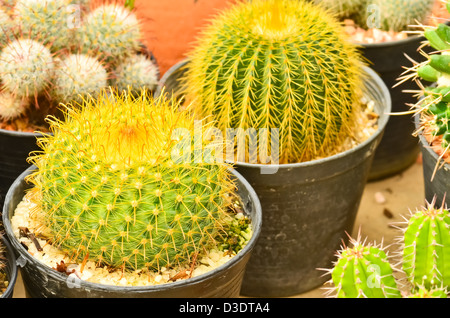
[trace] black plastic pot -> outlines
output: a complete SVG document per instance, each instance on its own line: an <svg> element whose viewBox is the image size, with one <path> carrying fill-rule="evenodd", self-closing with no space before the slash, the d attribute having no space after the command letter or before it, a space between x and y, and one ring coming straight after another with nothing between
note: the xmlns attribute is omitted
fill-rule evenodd
<svg viewBox="0 0 450 318"><path fill-rule="evenodd" d="M241 286L245 268L261 231L261 207L257 195L244 178L234 170L232 172L237 182L238 193L242 200L244 210L250 217L252 221L253 236L245 247L234 257L230 261L203 275L185 280L162 285L146 287L126 287L102 285L79 280L75 281L69 279L67 275L58 272L43 264L31 256L15 237L11 225L11 219L16 207L23 197L25 191L31 186L24 181L25 176L31 173L36 167L32 166L20 175L10 188L5 201L3 219L6 233L9 238L18 258L17 262L21 268L21 273L25 288L26 296L30 298L143 298L215 298L238 297Z"/></svg>
<svg viewBox="0 0 450 318"><path fill-rule="evenodd" d="M17 280L18 272L14 250L11 245L7 238L0 234L0 239L1 243L5 248L5 255L2 256L5 258L7 266L6 267L6 272L8 283L9 284L6 290L0 297L1 298L12 298L13 296L15 285Z"/></svg>
<svg viewBox="0 0 450 318"><path fill-rule="evenodd" d="M414 36L406 39L382 43L370 44L361 44L361 51L364 57L371 63L370 67L379 75L389 89L392 101L392 113L404 112L410 110L409 104L415 104L418 100L410 93L405 93L404 90L417 90L417 85L412 81L408 81L396 87L392 87L397 84L399 76L405 71L404 67L412 64L404 54L419 62L425 59L417 50L425 38L420 36ZM417 159L420 149L416 139L412 135L414 131L414 123L411 117L407 116L391 116L386 127L384 135L379 146L376 151L369 177L369 181L372 181L389 177L402 172L413 164Z"/></svg>
<svg viewBox="0 0 450 318"><path fill-rule="evenodd" d="M29 154L34 151L40 150L36 143L37 139L41 134L37 133L19 132L0 129L0 204L3 205L7 192L11 185L20 174L30 166L30 165L27 161Z"/></svg>
<svg viewBox="0 0 450 318"><path fill-rule="evenodd" d="M391 109L391 101L388 89L373 70L366 68L370 79L365 84L369 93L369 98L374 100L376 109L380 117L378 130L370 139L353 149L325 159L303 163L274 166L277 171L273 174L261 174L262 169L267 169L267 166L253 164L237 163L235 167L248 181L256 191L263 207L263 225L261 235L247 267L241 292L244 296L265 297L280 297L296 295L322 285L327 278L317 268L329 268L342 241L347 241L347 236L352 230L364 188L368 178L375 151L383 135ZM165 92L182 98L178 80L186 69L187 61L174 65L161 79L160 88L155 94L160 94L165 86Z"/></svg>
<svg viewBox="0 0 450 318"><path fill-rule="evenodd" d="M432 149L424 136L420 133L419 138L423 164L422 163L424 180L425 200L430 203L435 199L437 206L444 202L450 208L450 165L446 163L442 165L442 160L439 160L438 154ZM414 118L416 129L420 128L420 116L418 113ZM437 164L440 167L436 170Z"/></svg>

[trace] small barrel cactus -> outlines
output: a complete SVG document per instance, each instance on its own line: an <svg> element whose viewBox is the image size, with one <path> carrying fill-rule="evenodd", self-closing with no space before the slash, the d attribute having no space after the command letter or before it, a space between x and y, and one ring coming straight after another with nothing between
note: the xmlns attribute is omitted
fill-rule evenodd
<svg viewBox="0 0 450 318"><path fill-rule="evenodd" d="M107 86L108 80L108 73L103 65L94 57L83 54L70 54L57 63L54 76L52 93L53 93L58 101L63 103L74 102L80 103L82 99L89 95L94 96Z"/></svg>
<svg viewBox="0 0 450 318"><path fill-rule="evenodd" d="M148 91L153 91L158 83L158 69L154 62L144 55L142 54L134 54L119 64L114 71L114 75L112 81L112 85L118 89L119 91L128 90L135 93L139 93L142 89L146 89Z"/></svg>
<svg viewBox="0 0 450 318"><path fill-rule="evenodd" d="M337 253L338 259L331 270L329 271L332 277L330 283L334 285L331 290L339 298L400 298L401 294L394 276L392 266L389 262L387 254L381 246L366 244L359 237L356 240L351 237L350 242L354 247L345 247Z"/></svg>
<svg viewBox="0 0 450 318"><path fill-rule="evenodd" d="M69 9L69 5L71 5L72 0L18 0L15 7L14 15L20 26L20 31L23 36L34 39L38 39L45 45L49 45L52 51L55 52L61 49L70 47L70 44L73 40L74 28L70 28L70 18L72 14Z"/></svg>
<svg viewBox="0 0 450 318"><path fill-rule="evenodd" d="M2 90L0 93L0 118L4 120L10 120L18 117L22 115L26 111L29 106L29 103L27 99L19 98L13 94L6 90Z"/></svg>
<svg viewBox="0 0 450 318"><path fill-rule="evenodd" d="M371 13L378 15L380 25L379 28L388 31L394 31L398 32L406 30L413 25L417 25L417 23L423 23L430 16L435 0L374 0L368 2L375 8L375 12ZM372 14L367 10L366 9L365 14Z"/></svg>
<svg viewBox="0 0 450 318"><path fill-rule="evenodd" d="M245 131L249 129L279 129L279 163L303 162L330 155L331 150L341 145L353 130L355 114L361 109L362 65L357 48L345 38L340 24L321 7L305 1L268 1L256 0L249 2L240 2L218 15L200 37L196 46L188 56L189 64L182 86L187 100L197 100L195 111L202 118L212 118L219 129L225 130L229 128Z"/></svg>
<svg viewBox="0 0 450 318"><path fill-rule="evenodd" d="M234 185L229 176L228 164L217 162L207 162L180 155L181 149L190 149L194 132L194 121L187 111L180 111L178 103L171 99L160 98L154 99L143 93L139 98L124 93L104 92L95 99L86 99L82 108L68 108L65 121L53 119L51 125L54 134L39 141L44 151L29 159L37 165L36 173L29 177L34 184L36 202L40 207L52 235L53 243L79 261L86 259L116 268L131 269L157 269L190 262L194 254L222 242L217 238L224 234L223 225L228 215L229 197L234 190ZM208 147L209 142L201 141L202 146Z"/></svg>
<svg viewBox="0 0 450 318"><path fill-rule="evenodd" d="M446 287L450 286L450 264L447 259L450 257L450 213L445 208L434 208L432 203L428 207L417 211L409 218L407 226L404 232L404 242L402 267L413 286L422 286L428 289L438 286L442 286Z"/></svg>
<svg viewBox="0 0 450 318"><path fill-rule="evenodd" d="M83 53L90 54L98 54L103 61L114 62L126 58L133 52L139 51L141 39L142 41L139 21L134 13L123 6L118 4L104 4L87 14L83 21L82 25L78 30L79 40L82 46Z"/></svg>
<svg viewBox="0 0 450 318"><path fill-rule="evenodd" d="M36 41L29 39L18 39L8 44L0 53L0 78L5 88L19 97L35 96L47 88L54 70L54 60L52 54L48 48Z"/></svg>

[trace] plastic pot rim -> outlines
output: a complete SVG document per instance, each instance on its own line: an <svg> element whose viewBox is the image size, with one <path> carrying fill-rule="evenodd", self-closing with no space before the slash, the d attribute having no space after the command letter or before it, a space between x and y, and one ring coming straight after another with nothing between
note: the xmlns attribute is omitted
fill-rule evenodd
<svg viewBox="0 0 450 318"><path fill-rule="evenodd" d="M295 168L299 168L313 166L326 162L336 160L355 152L376 140L380 134L384 131L389 119L389 115L392 109L392 101L390 93L385 83L375 71L368 66L364 66L363 69L374 81L378 86L386 100L385 106L381 111L380 118L379 118L377 131L372 134L368 139L352 148L329 157L298 163L294 163L274 165L269 165L240 162L233 163L238 166L253 168L262 168L270 166L284 169ZM162 77L155 94L159 96L162 92L164 85L169 77L179 69L187 65L190 60L186 59L179 62L172 66Z"/></svg>
<svg viewBox="0 0 450 318"><path fill-rule="evenodd" d="M258 196L251 186L240 173L233 169L229 169L236 179L239 180L248 192L258 217L251 219L252 223L252 229L253 233L251 238L243 249L241 250L227 262L205 273L198 276L178 281L158 285L144 286L120 286L95 283L82 280L77 280L78 288L90 290L104 290L120 292L156 292L162 290L168 290L186 286L198 283L205 281L214 276L218 273L232 266L237 263L249 253L255 245L261 231L262 213L262 208ZM14 182L11 186L6 196L2 216L6 234L11 239L11 244L16 250L20 257L25 258L27 263L29 262L37 266L48 275L63 281L68 279L68 275L59 272L51 268L34 257L20 244L12 231L12 226L8 214L15 211L8 211L7 206L14 189L20 184L26 175L37 168L33 165L22 173Z"/></svg>
<svg viewBox="0 0 450 318"><path fill-rule="evenodd" d="M18 270L15 259L16 261L14 250L11 244L8 240L4 235L0 234L0 239L1 243L5 246L5 252L7 253L6 258L8 263L10 263L10 259L12 261L9 265L10 269L11 269L9 277L8 286L4 293L2 294L0 298L6 298L12 296L15 286L17 279L18 274Z"/></svg>

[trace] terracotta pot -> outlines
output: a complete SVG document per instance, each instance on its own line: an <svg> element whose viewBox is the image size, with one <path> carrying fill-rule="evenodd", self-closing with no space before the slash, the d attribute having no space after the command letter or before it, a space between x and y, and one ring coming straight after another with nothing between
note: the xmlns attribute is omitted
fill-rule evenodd
<svg viewBox="0 0 450 318"><path fill-rule="evenodd" d="M168 0L164 1L158 0L136 0L135 4L137 16L143 21L143 32L145 36L144 41L155 56L160 68L161 75L177 62L184 59L197 35L202 28L215 13L227 7L231 4L237 2L234 0Z"/></svg>

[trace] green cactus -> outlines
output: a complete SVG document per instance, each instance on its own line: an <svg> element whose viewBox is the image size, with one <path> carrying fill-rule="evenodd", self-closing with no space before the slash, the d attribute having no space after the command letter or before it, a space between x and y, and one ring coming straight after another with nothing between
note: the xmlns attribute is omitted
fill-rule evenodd
<svg viewBox="0 0 450 318"><path fill-rule="evenodd" d="M410 26L425 22L426 18L430 17L435 0L374 0L367 3L374 7L376 12L369 12L369 10L365 10L361 11L365 14L362 19L367 20L367 14L375 14L380 23L377 27L383 30L399 32L409 29Z"/></svg>
<svg viewBox="0 0 450 318"><path fill-rule="evenodd" d="M103 89L107 86L109 76L104 66L94 57L83 54L71 54L59 61L55 70L52 93L53 93L58 101L63 103L74 102L81 103L82 99L89 95L94 97Z"/></svg>
<svg viewBox="0 0 450 318"><path fill-rule="evenodd" d="M72 13L69 9L69 5L71 5L72 0L18 0L14 11L15 19L19 23L22 36L28 38L37 39L45 45L50 45L52 52L57 52L58 50L70 47L72 42L75 28L70 26L70 20Z"/></svg>
<svg viewBox="0 0 450 318"><path fill-rule="evenodd" d="M224 224L229 216L229 202L234 190L227 164L216 162L207 162L179 154L181 149L192 144L191 137L194 132L194 121L187 110L179 111L179 104L173 100L163 98L153 99L144 93L138 97L133 97L129 94L117 94L113 92L101 94L95 99L86 99L81 109L68 108L65 121L51 120L53 135L40 140L43 151L30 159L39 169L28 179L35 184L33 196L45 215L48 227L53 232L53 243L80 262L85 258L113 267L133 270L140 269L158 269L191 261L194 254L224 241L218 238L224 235ZM201 145L207 147L212 145L205 141Z"/></svg>
<svg viewBox="0 0 450 318"><path fill-rule="evenodd" d="M40 43L29 39L18 39L8 44L0 53L0 78L5 88L19 97L35 96L45 90L48 86L54 70L54 62L53 57L49 49Z"/></svg>
<svg viewBox="0 0 450 318"><path fill-rule="evenodd" d="M360 15L362 11L365 11L368 0L313 0L316 4L320 5L329 10L333 13L340 19L351 18L356 15Z"/></svg>
<svg viewBox="0 0 450 318"><path fill-rule="evenodd" d="M450 27L444 24L440 24L436 27L426 27L423 32L429 46L436 50L430 54L424 54L427 58L426 62L418 63L414 63L413 67L409 68L405 75L401 77L398 85L407 80L422 80L430 83L422 83L419 85L422 97L415 106L416 110L425 116L421 116L422 126L426 128L433 138L440 138L444 150L450 145L450 125L449 127L450 111L448 105L450 101L450 55L447 54L450 49ZM435 85L428 85L433 82Z"/></svg>
<svg viewBox="0 0 450 318"><path fill-rule="evenodd" d="M441 285L445 287L450 286L450 263L448 259L450 256L450 215L447 209L441 208L435 208L432 203L426 208L416 211L409 219L404 234L403 260L402 265L403 269L413 286L422 286L428 289Z"/></svg>
<svg viewBox="0 0 450 318"><path fill-rule="evenodd" d="M4 120L10 120L18 117L22 115L26 111L29 106L29 101L26 99L19 98L13 94L8 91L4 90L0 92L0 118Z"/></svg>
<svg viewBox="0 0 450 318"><path fill-rule="evenodd" d="M350 242L354 247L345 247L337 253L338 260L335 263L333 269L329 271L332 277L331 282L334 286L331 290L339 298L397 298L402 297L393 273L393 268L389 262L387 254L381 246L367 244L359 239L350 238Z"/></svg>
<svg viewBox="0 0 450 318"><path fill-rule="evenodd" d="M305 1L268 1L257 0L236 4L219 15L203 33L189 56L189 66L181 84L187 100L197 100L195 111L201 118L212 118L219 129L233 128L242 131L252 128L279 128L280 163L302 162L329 155L331 151L340 145L352 132L355 115L360 109L362 81L362 64L356 47L346 39L339 23L322 8Z"/></svg>
<svg viewBox="0 0 450 318"><path fill-rule="evenodd" d="M101 60L109 62L115 62L118 60L122 60L139 50L141 38L140 24L134 12L129 10L123 6L118 4L106 4L98 7L86 16L81 26L78 30L79 40L82 45L82 52L88 54L98 54Z"/></svg>
<svg viewBox="0 0 450 318"><path fill-rule="evenodd" d="M158 82L158 69L154 62L144 55L142 54L134 54L119 64L114 71L114 75L112 81L112 85L120 91L131 89L131 92L138 93L143 89L150 91L154 90Z"/></svg>
<svg viewBox="0 0 450 318"><path fill-rule="evenodd" d="M422 286L419 286L417 290L407 296L407 298L446 298L448 297L448 293L446 288L443 288L435 287L430 290L427 289Z"/></svg>

